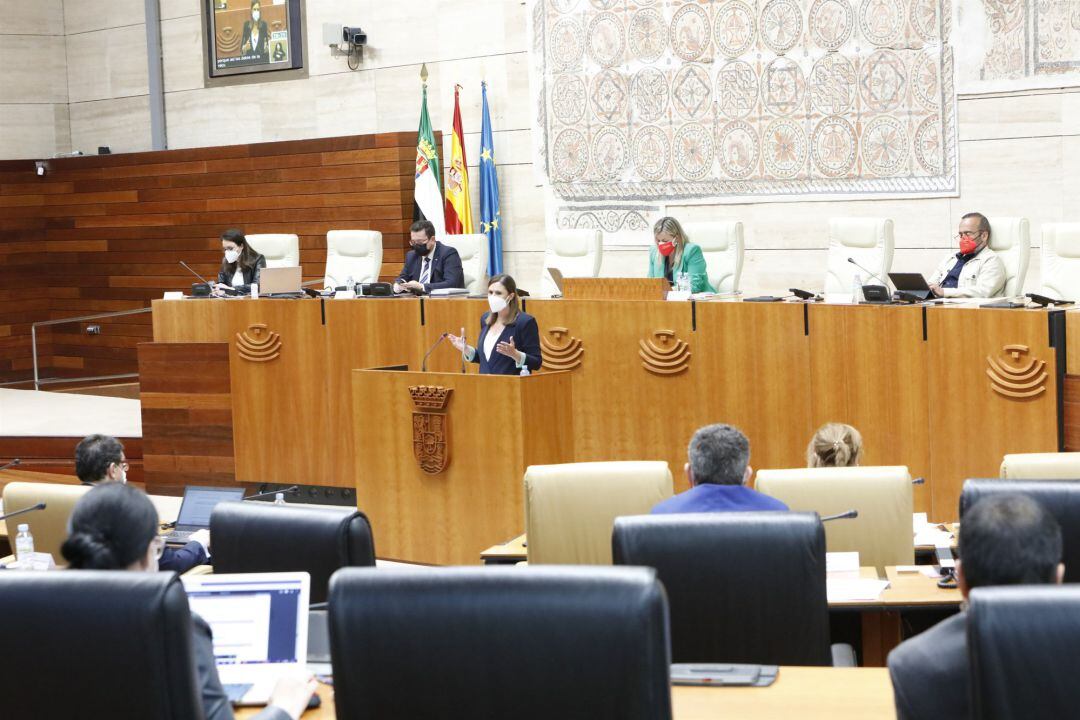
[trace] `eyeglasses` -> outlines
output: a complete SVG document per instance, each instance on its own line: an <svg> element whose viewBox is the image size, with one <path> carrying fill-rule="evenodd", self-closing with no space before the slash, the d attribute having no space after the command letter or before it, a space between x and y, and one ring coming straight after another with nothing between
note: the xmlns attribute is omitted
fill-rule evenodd
<svg viewBox="0 0 1080 720"><path fill-rule="evenodd" d="M127 462L121 462L119 463L114 463L112 464L116 465L122 470L126 473L129 469L129 466Z"/></svg>
<svg viewBox="0 0 1080 720"><path fill-rule="evenodd" d="M955 236L959 239L967 238L974 239L981 234L981 231L961 231Z"/></svg>

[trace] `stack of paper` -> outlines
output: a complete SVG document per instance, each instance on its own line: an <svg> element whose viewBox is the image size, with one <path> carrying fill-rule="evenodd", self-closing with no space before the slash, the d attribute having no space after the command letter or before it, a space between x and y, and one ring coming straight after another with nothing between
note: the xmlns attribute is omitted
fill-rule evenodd
<svg viewBox="0 0 1080 720"><path fill-rule="evenodd" d="M829 603L861 601L873 601L878 600L881 594L889 585L888 580L866 579L841 579L827 578L827 595Z"/></svg>

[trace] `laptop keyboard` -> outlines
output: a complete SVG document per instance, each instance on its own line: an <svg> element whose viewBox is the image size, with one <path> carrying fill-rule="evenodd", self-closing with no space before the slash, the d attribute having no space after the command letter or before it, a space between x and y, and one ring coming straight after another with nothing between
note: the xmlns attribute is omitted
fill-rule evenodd
<svg viewBox="0 0 1080 720"><path fill-rule="evenodd" d="M239 684L223 684L223 688L231 704L235 704L239 703L252 687L254 685L250 684L237 683Z"/></svg>
<svg viewBox="0 0 1080 720"><path fill-rule="evenodd" d="M175 530L165 536L165 542L172 543L185 544L190 541L191 536L194 534L194 531L181 531Z"/></svg>

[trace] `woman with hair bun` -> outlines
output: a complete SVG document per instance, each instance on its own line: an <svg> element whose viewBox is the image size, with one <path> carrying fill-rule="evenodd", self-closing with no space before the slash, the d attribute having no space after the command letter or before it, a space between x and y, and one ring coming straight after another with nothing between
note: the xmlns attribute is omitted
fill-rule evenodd
<svg viewBox="0 0 1080 720"><path fill-rule="evenodd" d="M159 521L156 509L144 492L130 485L121 483L104 483L93 488L76 503L68 524L68 536L61 548L61 553L72 569L93 570L121 570L156 572L164 544L158 533ZM192 612L192 639L203 707L206 720L230 720L234 717L229 700L222 687L215 664L210 626L200 617ZM316 687L314 677L303 678L284 676L278 680L267 708L254 717L258 720L296 720L303 713Z"/></svg>
<svg viewBox="0 0 1080 720"><path fill-rule="evenodd" d="M822 467L841 467L856 466L860 464L862 448L861 434L852 426L841 423L827 423L819 428L811 440L807 448L807 466L811 468Z"/></svg>

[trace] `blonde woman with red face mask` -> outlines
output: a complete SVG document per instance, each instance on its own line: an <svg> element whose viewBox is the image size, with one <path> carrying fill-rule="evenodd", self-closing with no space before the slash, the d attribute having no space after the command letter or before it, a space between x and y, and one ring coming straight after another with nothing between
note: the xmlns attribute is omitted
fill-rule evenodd
<svg viewBox="0 0 1080 720"><path fill-rule="evenodd" d="M705 259L699 246L689 241L680 223L674 217L664 217L657 221L653 228L655 244L650 250L650 257L648 277L664 277L677 289L686 289L693 293L708 292L717 292L709 282ZM684 277L690 286L679 288L679 277Z"/></svg>

